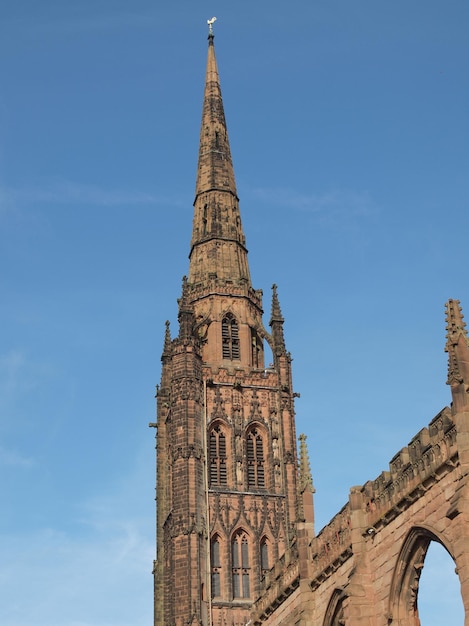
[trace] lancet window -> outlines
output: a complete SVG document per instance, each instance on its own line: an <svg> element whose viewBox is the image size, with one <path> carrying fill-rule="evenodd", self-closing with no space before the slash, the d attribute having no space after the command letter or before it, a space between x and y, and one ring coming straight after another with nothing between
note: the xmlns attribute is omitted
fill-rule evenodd
<svg viewBox="0 0 469 626"><path fill-rule="evenodd" d="M222 353L223 359L236 360L240 359L239 327L236 318L230 313L225 315L222 321Z"/></svg>
<svg viewBox="0 0 469 626"><path fill-rule="evenodd" d="M227 461L226 438L221 426L217 425L210 431L209 438L209 450L210 484L212 486L225 486L227 483Z"/></svg>
<svg viewBox="0 0 469 626"><path fill-rule="evenodd" d="M265 460L264 451L264 444L263 439L259 431L254 428L249 431L247 435L246 448L247 446L247 476L248 488L265 488L265 468L264 464Z"/></svg>
<svg viewBox="0 0 469 626"><path fill-rule="evenodd" d="M234 537L232 541L232 586L233 598L250 598L250 569L249 546L247 535L243 531L239 531Z"/></svg>
<svg viewBox="0 0 469 626"><path fill-rule="evenodd" d="M211 594L212 598L221 597L221 561L220 550L221 550L219 537L215 536L211 542Z"/></svg>
<svg viewBox="0 0 469 626"><path fill-rule="evenodd" d="M269 557L269 549L268 540L264 537L261 542L260 547L260 558L261 570L264 575L270 568L269 565L270 560Z"/></svg>

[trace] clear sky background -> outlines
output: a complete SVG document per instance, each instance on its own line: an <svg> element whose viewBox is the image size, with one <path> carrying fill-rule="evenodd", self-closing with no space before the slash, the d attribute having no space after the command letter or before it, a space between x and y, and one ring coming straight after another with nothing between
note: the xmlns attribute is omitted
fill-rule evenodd
<svg viewBox="0 0 469 626"><path fill-rule="evenodd" d="M2 502L0 520L0 625L5 626L149 626L152 622L152 560L154 556L154 431L147 426L155 419L154 385L158 382L165 319L177 333L177 298L187 269L206 53L207 18L217 15L215 43L254 288L263 288L268 322L271 283L278 283L288 348L293 356L298 431L307 434L316 492L317 531L347 502L349 487L377 477L395 454L451 400L446 381L444 302L456 297L469 312L468 59L469 6L466 0L382 0L193 2L20 0L0 3L0 479ZM422 626L463 626L455 566L432 549L423 575Z"/></svg>

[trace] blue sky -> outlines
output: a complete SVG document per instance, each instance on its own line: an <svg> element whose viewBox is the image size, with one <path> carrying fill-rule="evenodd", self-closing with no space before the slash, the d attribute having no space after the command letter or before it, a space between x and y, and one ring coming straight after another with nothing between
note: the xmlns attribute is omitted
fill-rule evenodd
<svg viewBox="0 0 469 626"><path fill-rule="evenodd" d="M469 312L468 259L468 42L469 7L464 0L291 2L167 3L110 0L71 2L19 0L0 6L0 342L0 477L3 500L0 521L0 621L4 626L148 626L152 619L152 561L154 554L154 432L146 425L154 420L154 386L158 381L165 319L170 319L175 333L181 278L187 271L206 51L206 19L216 14L216 49L254 287L263 288L268 322L271 283L278 284L288 347L293 356L298 431L307 433L316 491L317 529L323 526L347 500L349 487L377 477L396 453L451 400L446 381L444 302L457 297ZM431 598L422 603L422 626L463 624L457 592L435 593L454 577L452 562L444 566L437 552L422 574Z"/></svg>

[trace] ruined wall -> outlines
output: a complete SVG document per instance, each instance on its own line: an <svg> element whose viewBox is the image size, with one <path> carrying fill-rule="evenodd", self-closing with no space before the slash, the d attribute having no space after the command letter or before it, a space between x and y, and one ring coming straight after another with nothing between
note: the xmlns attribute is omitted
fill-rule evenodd
<svg viewBox="0 0 469 626"><path fill-rule="evenodd" d="M465 447L468 415L453 415L446 407L391 460L389 468L373 481L351 489L348 503L298 555L298 567L295 592L282 602L288 568L276 574L276 588L267 581L264 593L256 604L253 619L253 624L316 626L390 626L415 626L418 622L417 604L418 584L426 553L431 541L439 541L454 559L461 582L463 600L468 607L468 564L469 558L467 473L460 461L460 449Z"/></svg>

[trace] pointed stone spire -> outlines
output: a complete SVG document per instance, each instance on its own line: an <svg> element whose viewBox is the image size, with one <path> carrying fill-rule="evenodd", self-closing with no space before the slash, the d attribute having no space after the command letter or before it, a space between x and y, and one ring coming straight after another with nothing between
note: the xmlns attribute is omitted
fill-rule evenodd
<svg viewBox="0 0 469 626"><path fill-rule="evenodd" d="M276 354L284 353L286 349L285 346L284 334L283 329L284 319L281 312L277 291L277 284L272 284L272 299L271 318L269 324L272 330L272 334L274 345L274 350Z"/></svg>
<svg viewBox="0 0 469 626"><path fill-rule="evenodd" d="M211 32L208 37L209 42L202 119L200 136L199 155L196 186L196 200L199 195L210 190L217 190L226 191L237 197L234 173L225 117L218 71L214 46L214 36Z"/></svg>
<svg viewBox="0 0 469 626"><path fill-rule="evenodd" d="M210 32L208 38L208 53L197 174L190 258L189 284L205 284L214 279L226 281L250 283L250 278L244 232L242 228L235 180L214 46L214 34Z"/></svg>
<svg viewBox="0 0 469 626"><path fill-rule="evenodd" d="M469 346L466 325L459 300L449 300L446 304L446 322L447 338L445 350L448 354L448 375L447 384L451 386L454 408L456 411L464 409L465 411L469 405L469 400L467 392L469 388Z"/></svg>

